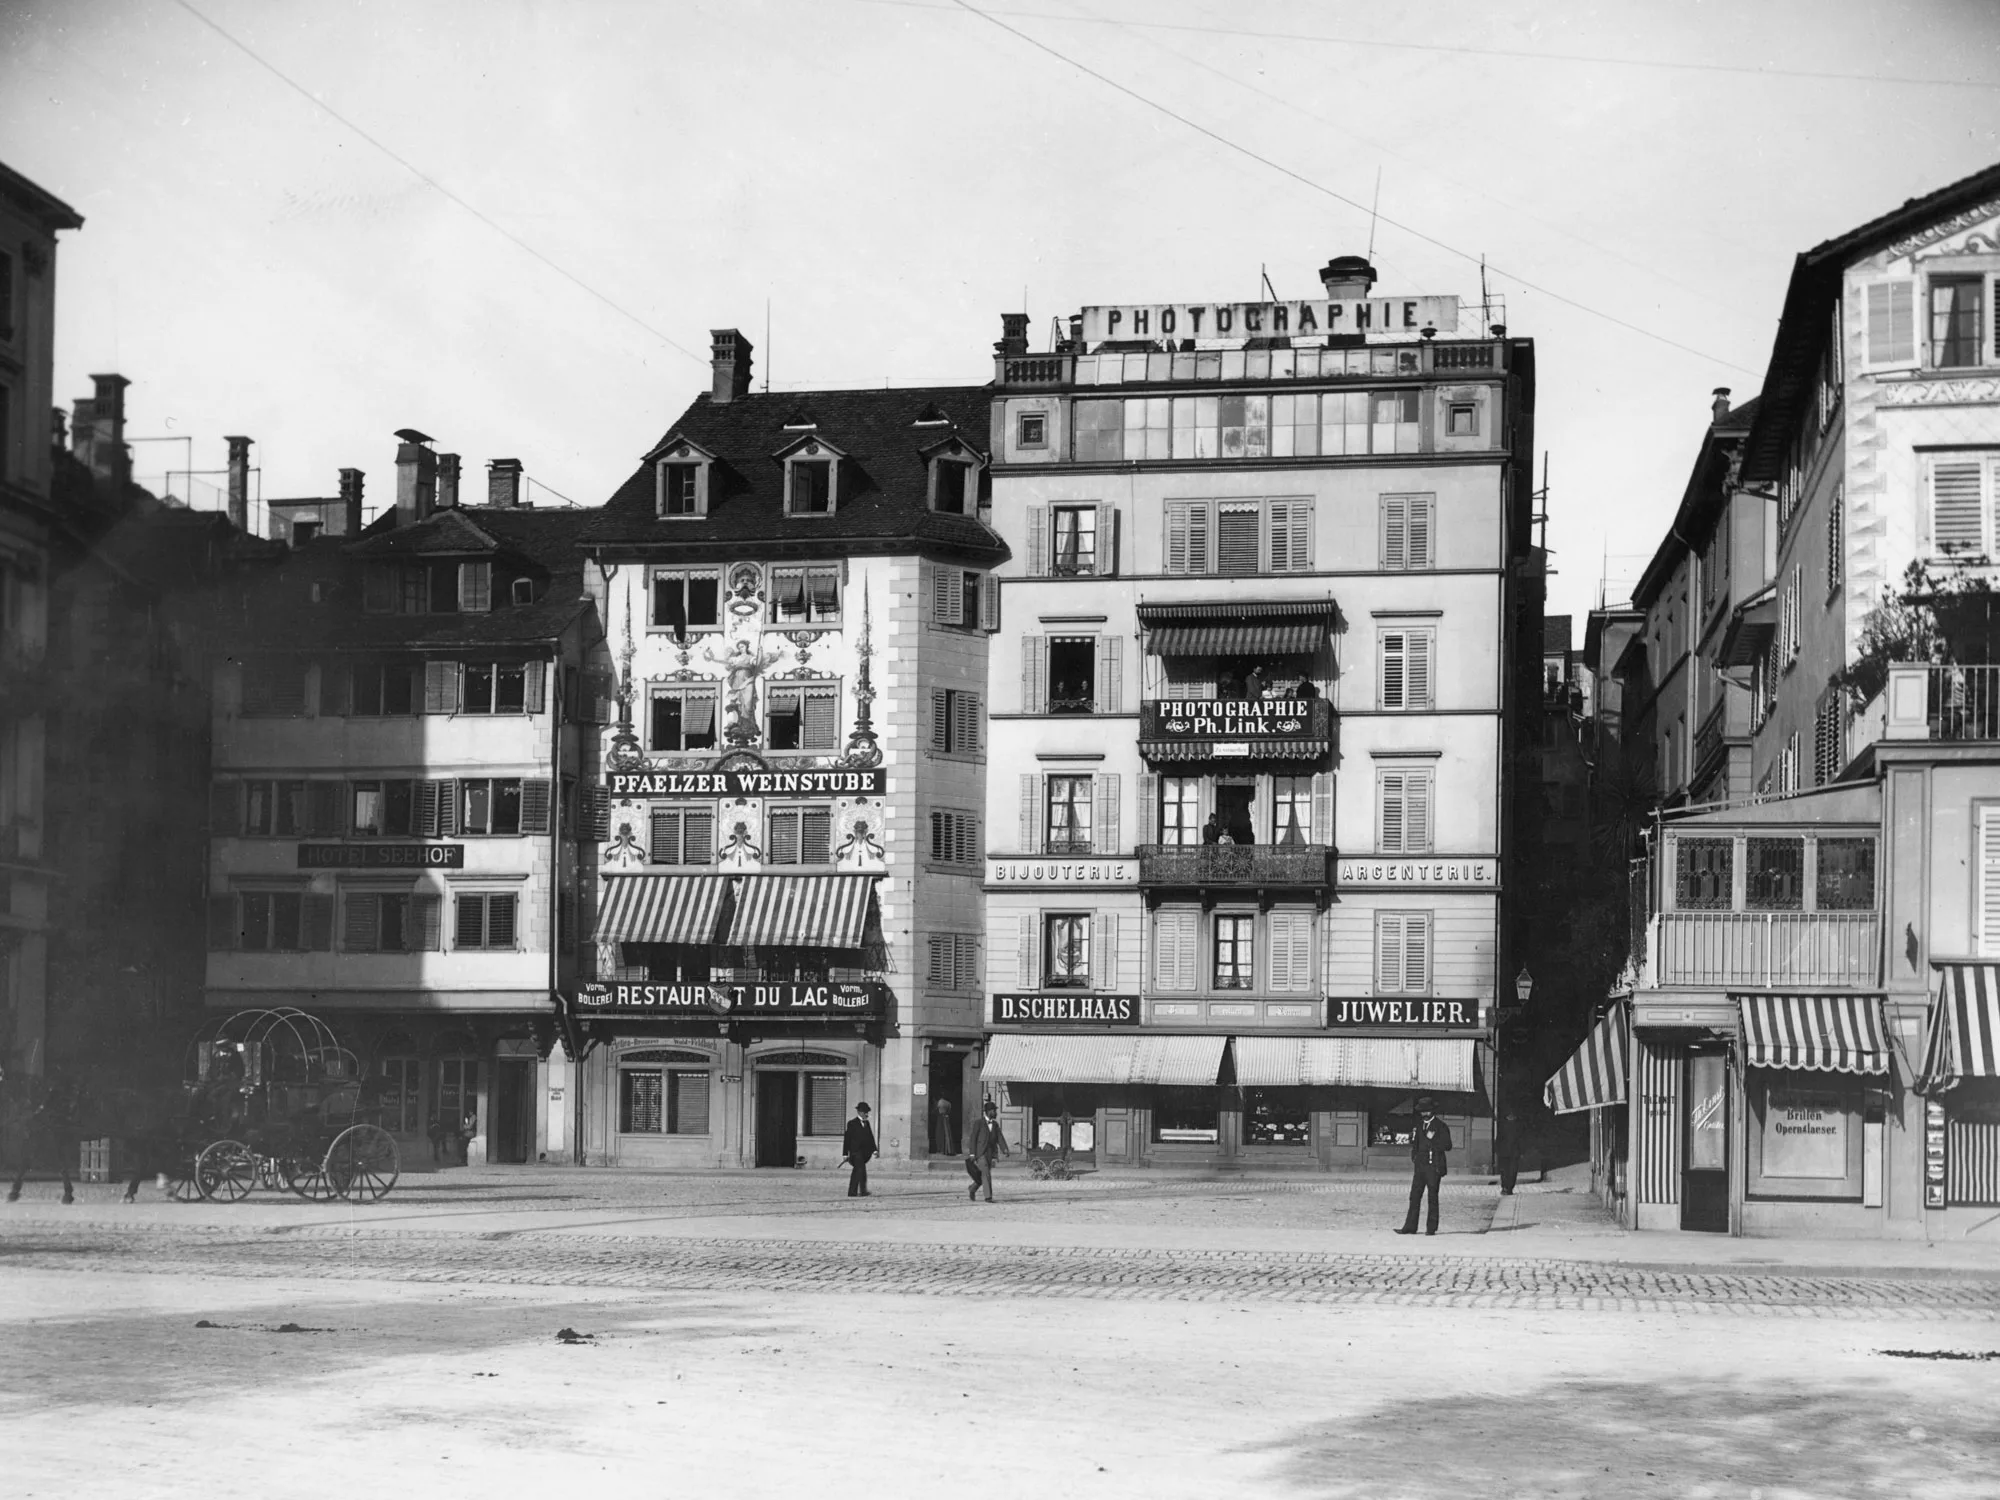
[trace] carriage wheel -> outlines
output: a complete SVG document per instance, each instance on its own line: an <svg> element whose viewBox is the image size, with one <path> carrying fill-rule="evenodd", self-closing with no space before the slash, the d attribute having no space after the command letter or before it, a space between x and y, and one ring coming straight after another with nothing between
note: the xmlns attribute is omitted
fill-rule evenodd
<svg viewBox="0 0 2000 1500"><path fill-rule="evenodd" d="M164 1174L166 1181L166 1190L173 1201L185 1203L197 1201L204 1196L199 1187L195 1157L190 1153L178 1157Z"/></svg>
<svg viewBox="0 0 2000 1500"><path fill-rule="evenodd" d="M324 1171L339 1196L356 1201L375 1201L387 1195L399 1178L399 1158L394 1140L386 1131L375 1125L359 1124L344 1130L335 1138L326 1155Z"/></svg>
<svg viewBox="0 0 2000 1500"><path fill-rule="evenodd" d="M1051 1175L1051 1166L1045 1157L1031 1156L1027 1162L1034 1180L1048 1180Z"/></svg>
<svg viewBox="0 0 2000 1500"><path fill-rule="evenodd" d="M256 1157L245 1144L231 1140L222 1140L211 1144L202 1150L195 1163L195 1186L203 1198L234 1202L247 1195L255 1184L257 1173Z"/></svg>
<svg viewBox="0 0 2000 1500"><path fill-rule="evenodd" d="M279 1159L278 1172L284 1186L298 1196L309 1201L321 1202L332 1201L337 1195L325 1169L324 1158L293 1154L289 1154Z"/></svg>

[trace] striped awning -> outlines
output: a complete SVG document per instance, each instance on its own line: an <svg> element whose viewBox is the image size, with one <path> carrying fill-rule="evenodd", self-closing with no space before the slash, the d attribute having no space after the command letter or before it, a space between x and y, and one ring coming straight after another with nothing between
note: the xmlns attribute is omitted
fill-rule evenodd
<svg viewBox="0 0 2000 1500"><path fill-rule="evenodd" d="M1956 964L1942 966L1938 992L1931 1010L1925 1054L1918 1088L1927 1093L1942 1092L1965 1080L2000 1076L2000 965Z"/></svg>
<svg viewBox="0 0 2000 1500"><path fill-rule="evenodd" d="M1058 1083L1216 1085L1227 1038L1221 1035L1040 1035L1002 1033L989 1036L981 1076L987 1080L1023 1083Z"/></svg>
<svg viewBox="0 0 2000 1500"><path fill-rule="evenodd" d="M726 944L745 947L784 946L854 949L861 948L875 876L860 875L777 876L753 874L742 879Z"/></svg>
<svg viewBox="0 0 2000 1500"><path fill-rule="evenodd" d="M726 876L637 874L605 876L594 938L599 941L636 942L707 945L716 942L718 924L730 884Z"/></svg>
<svg viewBox="0 0 2000 1500"><path fill-rule="evenodd" d="M1626 1007L1618 1004L1596 1023L1579 1048L1545 1084L1544 1097L1552 1113L1572 1113L1627 1102L1627 1057L1629 1046L1629 1029Z"/></svg>
<svg viewBox="0 0 2000 1500"><path fill-rule="evenodd" d="M1332 599L1275 602L1220 608L1211 603L1140 604L1137 609L1138 620L1146 629L1145 650L1158 656L1214 656L1315 653L1323 646L1336 614Z"/></svg>
<svg viewBox="0 0 2000 1500"><path fill-rule="evenodd" d="M1348 1037L1236 1037L1234 1042L1237 1082L1245 1086L1340 1086L1429 1089L1444 1092L1472 1092L1477 1089L1473 1043L1471 1039Z"/></svg>
<svg viewBox="0 0 2000 1500"><path fill-rule="evenodd" d="M1747 1067L1865 1074L1886 1074L1889 1070L1889 1048L1883 1023L1881 998L1871 995L1748 994L1735 996L1740 1009Z"/></svg>

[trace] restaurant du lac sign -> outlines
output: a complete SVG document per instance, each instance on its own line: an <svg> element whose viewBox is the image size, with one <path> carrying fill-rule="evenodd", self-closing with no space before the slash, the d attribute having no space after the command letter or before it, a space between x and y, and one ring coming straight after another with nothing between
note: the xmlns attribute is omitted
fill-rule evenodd
<svg viewBox="0 0 2000 1500"><path fill-rule="evenodd" d="M649 1016L683 1015L694 1018L775 1019L873 1019L887 1014L887 988L876 982L715 982L686 984L586 981L578 985L575 1005L583 1016Z"/></svg>
<svg viewBox="0 0 2000 1500"><path fill-rule="evenodd" d="M1245 700L1173 699L1158 701L1154 706L1153 733L1164 740L1248 740L1303 737L1311 733L1313 700L1295 698Z"/></svg>

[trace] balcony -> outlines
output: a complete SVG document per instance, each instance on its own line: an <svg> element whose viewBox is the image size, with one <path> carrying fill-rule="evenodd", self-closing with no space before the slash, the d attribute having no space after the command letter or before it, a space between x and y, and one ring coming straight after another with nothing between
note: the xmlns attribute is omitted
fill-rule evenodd
<svg viewBox="0 0 2000 1500"><path fill-rule="evenodd" d="M1880 920L1877 913L1672 911L1655 915L1647 949L1651 952L1650 981L1653 986L1730 987L1874 986L1878 978Z"/></svg>
<svg viewBox="0 0 2000 1500"><path fill-rule="evenodd" d="M1934 665L1918 663L1894 663L1889 666L1885 700L1884 737L1892 740L1985 741L2000 740L2000 665Z"/></svg>
<svg viewBox="0 0 2000 1500"><path fill-rule="evenodd" d="M1331 883L1331 861L1336 851L1331 846L1305 843L1264 845L1139 845L1140 886L1220 886L1246 888L1281 886L1323 886Z"/></svg>
<svg viewBox="0 0 2000 1500"><path fill-rule="evenodd" d="M1226 349L1191 351L1014 354L996 356L995 377L999 389L1016 391L1066 388L1215 382L1284 384L1302 381L1386 376L1404 378L1431 374L1500 373L1506 369L1506 344L1490 340L1444 341L1437 340L1336 348Z"/></svg>
<svg viewBox="0 0 2000 1500"><path fill-rule="evenodd" d="M1332 747L1334 714L1329 700L1288 698L1253 700L1149 700L1141 703L1140 746L1141 754L1154 761L1195 761L1227 758L1309 760L1325 756Z"/></svg>

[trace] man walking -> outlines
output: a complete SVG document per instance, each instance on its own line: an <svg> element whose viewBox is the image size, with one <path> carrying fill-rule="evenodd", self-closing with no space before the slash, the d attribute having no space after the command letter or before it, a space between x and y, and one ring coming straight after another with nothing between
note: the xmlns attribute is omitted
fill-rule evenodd
<svg viewBox="0 0 2000 1500"><path fill-rule="evenodd" d="M843 1142L843 1160L851 1166L848 1196L870 1196L867 1181L867 1162L879 1152L870 1122L870 1105L863 1100L855 1105L855 1116L846 1126Z"/></svg>
<svg viewBox="0 0 2000 1500"><path fill-rule="evenodd" d="M976 1173L968 1188L968 1198L975 1201L983 1185L985 1201L994 1202L992 1185L995 1162L998 1154L1012 1155L997 1118L997 1105L990 1099L984 1103L982 1117L975 1125L967 1144L967 1164Z"/></svg>
<svg viewBox="0 0 2000 1500"><path fill-rule="evenodd" d="M1446 1159L1452 1143L1448 1128L1437 1118L1431 1098L1423 1096L1416 1100L1418 1119L1412 1138L1413 1177L1405 1223L1395 1231L1404 1235L1416 1234L1420 1202L1428 1193L1427 1235L1437 1234L1440 1214L1439 1196L1442 1179L1446 1174Z"/></svg>

